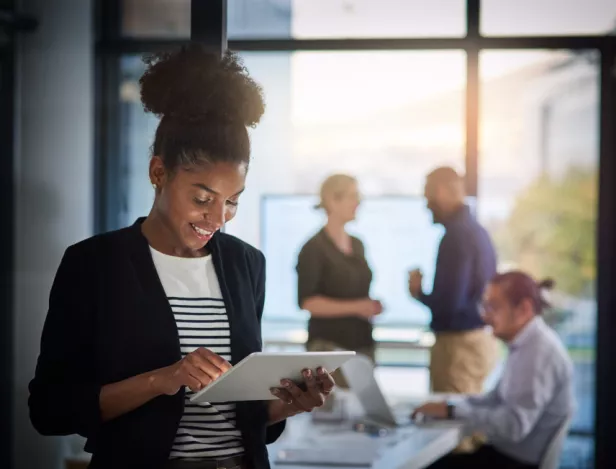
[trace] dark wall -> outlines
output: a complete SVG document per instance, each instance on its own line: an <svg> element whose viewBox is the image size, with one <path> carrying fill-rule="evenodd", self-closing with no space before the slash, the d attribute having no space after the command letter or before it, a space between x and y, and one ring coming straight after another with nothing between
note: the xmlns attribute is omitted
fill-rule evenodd
<svg viewBox="0 0 616 469"><path fill-rule="evenodd" d="M12 387L5 384L13 382L13 292L14 204L14 183L13 179L14 163L14 98L15 46L9 26L5 22L0 28L0 155L3 155L3 169L0 173L0 220L3 228L0 233L0 382L5 383L0 389L0 435L8 435L0 439L0 467L11 467L12 463ZM13 0L0 0L0 8L7 14L13 10Z"/></svg>
<svg viewBox="0 0 616 469"><path fill-rule="evenodd" d="M14 395L13 416L14 436L13 452L15 469L58 469L62 467L67 440L62 438L42 437L35 432L30 423L27 408L28 382L32 378L39 349L40 335L47 310L49 289L66 246L91 235L93 214L93 84L94 56L91 0L21 0L20 10L38 17L40 24L36 31L18 38L16 68L17 77L15 122L17 134L15 149L15 219L13 341Z"/></svg>

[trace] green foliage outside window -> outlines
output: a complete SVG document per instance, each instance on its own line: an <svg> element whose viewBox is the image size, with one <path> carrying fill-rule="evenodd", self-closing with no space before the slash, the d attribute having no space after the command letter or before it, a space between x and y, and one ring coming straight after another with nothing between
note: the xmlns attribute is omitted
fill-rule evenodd
<svg viewBox="0 0 616 469"><path fill-rule="evenodd" d="M595 227L597 208L597 170L571 168L562 178L542 176L528 186L526 190L519 194L509 218L502 224L492 229L492 234L502 261L513 264L538 278L551 277L556 281L556 287L558 291L572 296L593 298L596 273L596 238Z"/></svg>

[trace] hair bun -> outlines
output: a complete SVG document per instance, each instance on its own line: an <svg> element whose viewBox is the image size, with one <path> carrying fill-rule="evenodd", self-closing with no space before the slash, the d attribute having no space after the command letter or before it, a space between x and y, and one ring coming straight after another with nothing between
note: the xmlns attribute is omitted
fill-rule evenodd
<svg viewBox="0 0 616 469"><path fill-rule="evenodd" d="M547 278L537 283L537 287L541 290L552 290L555 286L555 281L551 278Z"/></svg>
<svg viewBox="0 0 616 469"><path fill-rule="evenodd" d="M192 43L172 52L162 52L143 57L147 68L140 80L141 90L141 98L145 111L150 112L159 117L169 117L189 121L200 121L228 123L240 123L246 126L256 126L265 110L261 87L249 77L248 73L240 58L229 50L221 57L207 49L202 44Z"/></svg>

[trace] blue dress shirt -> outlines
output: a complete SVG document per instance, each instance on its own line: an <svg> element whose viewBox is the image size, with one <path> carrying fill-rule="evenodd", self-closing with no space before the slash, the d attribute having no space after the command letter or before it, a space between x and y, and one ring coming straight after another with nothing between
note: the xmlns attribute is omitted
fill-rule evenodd
<svg viewBox="0 0 616 469"><path fill-rule="evenodd" d="M445 232L438 249L432 294L422 294L418 299L430 309L432 314L431 328L436 332L454 332L471 330L481 328L484 324L480 316L479 304L486 284L496 274L496 254L487 231L480 225L471 213L469 207L465 205L444 223Z"/></svg>

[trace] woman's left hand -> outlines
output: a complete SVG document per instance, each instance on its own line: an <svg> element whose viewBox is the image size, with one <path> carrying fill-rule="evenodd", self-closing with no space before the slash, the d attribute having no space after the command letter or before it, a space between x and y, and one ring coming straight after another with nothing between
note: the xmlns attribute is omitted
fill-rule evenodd
<svg viewBox="0 0 616 469"><path fill-rule="evenodd" d="M280 399L281 402L286 404L289 416L302 412L310 412L314 409L323 405L335 386L335 382L331 375L323 368L318 368L316 374L311 370L304 370L302 374L303 376L306 389L304 390L299 386L290 380L286 379L281 381L281 388L272 388L272 394Z"/></svg>

